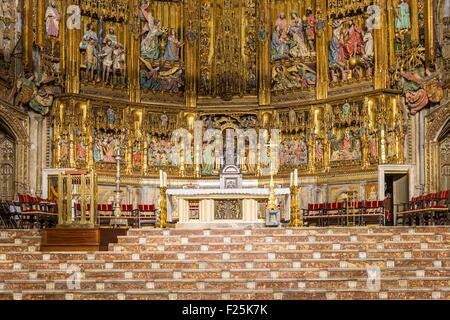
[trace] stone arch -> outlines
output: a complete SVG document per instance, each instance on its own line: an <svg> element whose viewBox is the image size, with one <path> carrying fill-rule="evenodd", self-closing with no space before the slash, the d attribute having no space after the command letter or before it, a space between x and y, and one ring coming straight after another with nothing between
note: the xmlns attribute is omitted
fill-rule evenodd
<svg viewBox="0 0 450 320"><path fill-rule="evenodd" d="M29 146L29 136L27 132L26 124L27 114L21 111L0 101L0 120L5 127L10 133L14 140L15 148L15 163L14 194L16 198L18 193L28 192L29 187L29 172L28 168Z"/></svg>
<svg viewBox="0 0 450 320"><path fill-rule="evenodd" d="M445 129L450 120L450 102L447 102L446 104L434 110L426 116L425 131L425 159L426 191L429 192L436 192L440 190L439 181L438 161L439 159L439 136Z"/></svg>

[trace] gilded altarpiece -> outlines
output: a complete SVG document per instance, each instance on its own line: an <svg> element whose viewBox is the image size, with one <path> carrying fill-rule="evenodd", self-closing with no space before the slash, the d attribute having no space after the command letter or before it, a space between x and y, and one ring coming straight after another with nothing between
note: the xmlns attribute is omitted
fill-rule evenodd
<svg viewBox="0 0 450 320"><path fill-rule="evenodd" d="M200 19L199 64L198 94L202 97L222 98L224 100L230 100L234 97L242 97L246 95L256 95L257 89L257 23L258 1L252 0L241 0L237 1L227 0L212 1L208 0L200 0Z"/></svg>

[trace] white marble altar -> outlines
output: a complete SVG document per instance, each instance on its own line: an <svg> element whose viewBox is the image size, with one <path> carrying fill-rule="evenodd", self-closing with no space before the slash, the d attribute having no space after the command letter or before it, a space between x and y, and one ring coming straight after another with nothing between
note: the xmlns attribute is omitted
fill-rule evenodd
<svg viewBox="0 0 450 320"><path fill-rule="evenodd" d="M264 219L258 219L258 200L268 199L269 195L269 188L237 188L233 189L211 188L206 189L167 189L168 219L178 218L177 228L203 228L215 225L227 225L231 226L237 224L264 224ZM240 209L242 212L240 219L215 219L217 209L218 201L228 201L235 200L241 201ZM286 218L290 218L290 192L289 188L279 188L274 190L277 198L281 197L284 201L284 212L281 214ZM191 219L189 215L189 202L198 202L199 211L199 215L198 219Z"/></svg>

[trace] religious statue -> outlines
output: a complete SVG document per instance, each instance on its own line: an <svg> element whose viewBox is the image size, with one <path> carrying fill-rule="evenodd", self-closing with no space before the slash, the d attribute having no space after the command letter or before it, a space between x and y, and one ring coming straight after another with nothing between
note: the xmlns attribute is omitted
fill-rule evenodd
<svg viewBox="0 0 450 320"><path fill-rule="evenodd" d="M292 18L291 24L289 29L289 33L292 38L293 42L293 46L290 50L290 54L294 57L302 57L307 56L309 52L306 43L303 31L303 23L301 19L298 15L296 11L291 12Z"/></svg>
<svg viewBox="0 0 450 320"><path fill-rule="evenodd" d="M96 134L94 139L93 154L93 158L95 162L102 162L103 158L102 145L102 143L99 136L97 135Z"/></svg>
<svg viewBox="0 0 450 320"><path fill-rule="evenodd" d="M317 139L319 140L316 140L315 151L315 159L316 163L321 164L323 163L324 155L324 150L323 143L321 139Z"/></svg>
<svg viewBox="0 0 450 320"><path fill-rule="evenodd" d="M92 24L88 22L87 26L87 30L84 35L80 44L80 48L84 53L86 73L86 80L90 81L94 81L94 71L97 67L98 57L98 44L99 40L96 32L95 32Z"/></svg>
<svg viewBox="0 0 450 320"><path fill-rule="evenodd" d="M333 22L333 28L332 37L329 44L329 65L331 66L341 64L343 61L344 54L340 52L343 52L343 45L341 39L341 32L343 27L343 23L342 20L338 20Z"/></svg>
<svg viewBox="0 0 450 320"><path fill-rule="evenodd" d="M108 31L108 32L104 38L103 39L103 44L107 44L109 40L110 42L111 40L111 46L115 46L117 43L117 36L116 36L113 28L109 28Z"/></svg>
<svg viewBox="0 0 450 320"><path fill-rule="evenodd" d="M215 146L213 142L212 144L212 137L210 137L206 134L205 133L204 140L203 149L202 172L201 170L202 175L211 175L213 171L214 167L215 159L214 154Z"/></svg>
<svg viewBox="0 0 450 320"><path fill-rule="evenodd" d="M306 11L307 20L306 29L306 33L309 49L310 53L315 51L315 38L316 34L315 27L316 22L314 21L316 20L311 8L308 8Z"/></svg>
<svg viewBox="0 0 450 320"><path fill-rule="evenodd" d="M410 8L408 2L405 0L400 0L400 3L397 4L395 11L395 29L398 30L402 30L409 29L411 28L410 17Z"/></svg>
<svg viewBox="0 0 450 320"><path fill-rule="evenodd" d="M115 86L118 83L117 78L118 74L121 80L121 84L125 86L125 63L126 59L125 55L125 51L122 44L118 43L116 43L113 52L113 82Z"/></svg>
<svg viewBox="0 0 450 320"><path fill-rule="evenodd" d="M171 62L178 61L179 59L179 54L180 48L182 44L177 38L176 32L175 29L171 29L170 35L169 36L167 40L167 44L164 55L164 60Z"/></svg>
<svg viewBox="0 0 450 320"><path fill-rule="evenodd" d="M168 118L167 114L163 113L160 117L161 125L160 124L161 129L166 130L168 129Z"/></svg>
<svg viewBox="0 0 450 320"><path fill-rule="evenodd" d="M66 10L67 16L66 25L67 29L72 30L76 29L80 31L81 25L81 11L79 6L77 5L69 5Z"/></svg>
<svg viewBox="0 0 450 320"><path fill-rule="evenodd" d="M374 29L381 29L381 10L379 6L374 4L375 5L372 5L368 6L367 11L368 17L366 20L366 26L369 31L371 31Z"/></svg>
<svg viewBox="0 0 450 320"><path fill-rule="evenodd" d="M359 26L351 19L348 23L347 37L346 46L345 44L346 54L346 58L350 58L355 56L362 55L364 52L363 39L363 32Z"/></svg>
<svg viewBox="0 0 450 320"><path fill-rule="evenodd" d="M57 7L56 4L55 0L51 0L50 5L47 7L45 15L46 25L46 32L48 36L53 37L58 37L59 31L59 22L61 17Z"/></svg>
<svg viewBox="0 0 450 320"><path fill-rule="evenodd" d="M138 166L140 165L141 161L141 152L140 145L139 141L136 141L133 143L132 152L133 165Z"/></svg>
<svg viewBox="0 0 450 320"><path fill-rule="evenodd" d="M101 53L100 57L103 57L103 62L102 81L106 83L107 82L109 81L109 77L113 63L113 53L112 42L111 40L107 40L106 44L103 48L102 55Z"/></svg>
<svg viewBox="0 0 450 320"><path fill-rule="evenodd" d="M369 159L373 161L379 160L378 159L378 141L376 135L377 134L371 134L369 138L368 144L369 154Z"/></svg>
<svg viewBox="0 0 450 320"><path fill-rule="evenodd" d="M60 159L61 161L65 161L69 160L69 142L67 137L67 133L63 134L62 133L58 141L59 148L60 154Z"/></svg>
<svg viewBox="0 0 450 320"><path fill-rule="evenodd" d="M85 161L86 157L86 149L85 138L82 134L78 139L76 145L76 156L77 160L81 161Z"/></svg>
<svg viewBox="0 0 450 320"><path fill-rule="evenodd" d="M115 121L115 115L114 108L113 110L110 106L107 110L106 114L107 116L107 121L108 125L113 125Z"/></svg>
<svg viewBox="0 0 450 320"><path fill-rule="evenodd" d="M292 109L290 109L289 112L289 125L290 127L294 127L298 125L297 119L297 115L295 111Z"/></svg>
<svg viewBox="0 0 450 320"><path fill-rule="evenodd" d="M286 36L283 36L280 30L277 26L272 35L272 41L271 45L272 57L273 60L280 60L286 57L287 57L288 51L289 51L287 43Z"/></svg>
<svg viewBox="0 0 450 320"><path fill-rule="evenodd" d="M141 7L141 12L142 12L147 21L141 34L145 35L141 43L141 57L156 60L160 58L160 48L159 37L164 33L160 30L161 22L157 19L153 18L150 11L144 10Z"/></svg>

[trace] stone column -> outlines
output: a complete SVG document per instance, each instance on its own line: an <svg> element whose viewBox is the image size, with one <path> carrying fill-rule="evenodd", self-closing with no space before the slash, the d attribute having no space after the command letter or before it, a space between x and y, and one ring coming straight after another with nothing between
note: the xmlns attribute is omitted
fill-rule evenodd
<svg viewBox="0 0 450 320"><path fill-rule="evenodd" d="M242 202L242 207L243 213L242 217L243 221L249 221L247 222L253 221L257 221L258 219L258 202L254 199L243 199Z"/></svg>
<svg viewBox="0 0 450 320"><path fill-rule="evenodd" d="M182 198L178 198L178 204L177 202L178 212L179 222L188 222L189 220L189 202Z"/></svg>
<svg viewBox="0 0 450 320"><path fill-rule="evenodd" d="M207 199L203 200L200 200L199 205L199 211L200 221L202 222L213 221L214 219L214 200L212 199Z"/></svg>

